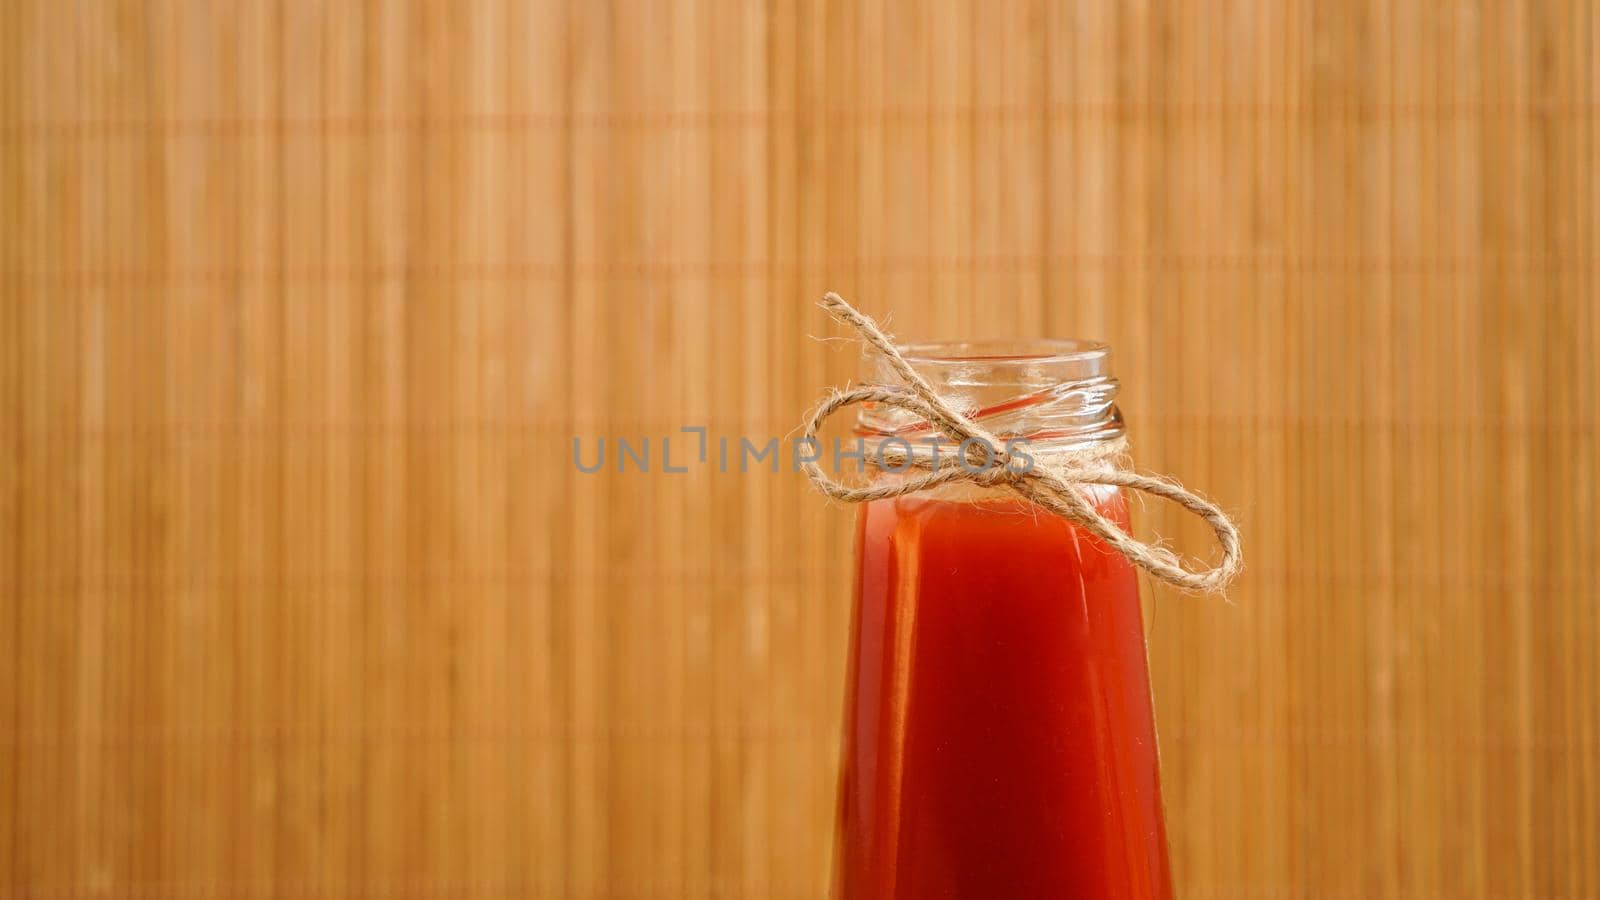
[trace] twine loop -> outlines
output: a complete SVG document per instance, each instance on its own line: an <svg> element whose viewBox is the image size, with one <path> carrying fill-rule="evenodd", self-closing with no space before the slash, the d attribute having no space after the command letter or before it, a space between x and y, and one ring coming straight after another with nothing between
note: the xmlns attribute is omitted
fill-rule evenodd
<svg viewBox="0 0 1600 900"><path fill-rule="evenodd" d="M854 503L905 495L955 482L1005 488L1063 518L1080 525L1136 565L1165 583L1196 592L1220 592L1242 570L1241 541L1235 524L1219 507L1170 478L1131 471L1120 464L1128 445L1121 437L1087 450L1067 452L1019 469L1014 451L972 419L951 407L909 363L873 320L830 291L820 303L835 319L853 328L860 339L884 357L902 385L868 385L830 393L805 422L803 439L818 447L817 436L824 422L838 410L863 402L881 403L912 413L962 447L966 457L957 465L939 465L887 446L875 464L908 476L855 487L830 479L814 458L801 463L816 489L834 499ZM1113 485L1171 501L1204 521L1213 531L1222 554L1214 566L1193 566L1162 546L1137 540L1101 514L1079 486L1092 484Z"/></svg>

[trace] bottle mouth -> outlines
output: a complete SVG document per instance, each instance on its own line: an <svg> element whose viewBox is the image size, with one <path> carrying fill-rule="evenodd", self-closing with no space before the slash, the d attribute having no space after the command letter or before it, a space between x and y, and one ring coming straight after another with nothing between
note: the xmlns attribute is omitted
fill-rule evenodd
<svg viewBox="0 0 1600 900"><path fill-rule="evenodd" d="M1052 365L1065 366L1078 365L1097 371L1109 364L1110 347L1104 343L1081 340L1053 339L1030 339L1023 340L936 341L912 343L900 346L903 356L915 366L970 365L975 363Z"/></svg>
<svg viewBox="0 0 1600 900"><path fill-rule="evenodd" d="M918 342L900 346L906 361L950 404L1002 440L1040 443L1044 449L1071 448L1122 436L1122 418L1114 402L1119 383L1112 374L1110 347L1090 340L1023 340ZM856 434L869 439L901 438L933 447L949 439L912 413L880 404L864 404L858 416ZM896 386L898 380L883 358L868 350L865 361L869 381Z"/></svg>

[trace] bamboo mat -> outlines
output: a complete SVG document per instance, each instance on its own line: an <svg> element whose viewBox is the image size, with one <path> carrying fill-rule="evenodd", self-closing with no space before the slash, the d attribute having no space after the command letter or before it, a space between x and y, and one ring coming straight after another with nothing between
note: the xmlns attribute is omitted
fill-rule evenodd
<svg viewBox="0 0 1600 900"><path fill-rule="evenodd" d="M1176 879L1191 898L1594 898L1600 895L1600 446L1596 9L1590 2L1426 2L683 2L12 0L0 21L0 895L24 897L820 897L826 892L848 593L851 511L822 503L791 473L579 474L572 439L789 435L822 388L853 376L856 360L812 303L831 287L911 336L1083 335L1114 344L1138 459L1219 497L1243 522L1251 568L1229 602L1148 591L1151 647ZM1139 524L1201 552L1204 534L1153 506Z"/></svg>

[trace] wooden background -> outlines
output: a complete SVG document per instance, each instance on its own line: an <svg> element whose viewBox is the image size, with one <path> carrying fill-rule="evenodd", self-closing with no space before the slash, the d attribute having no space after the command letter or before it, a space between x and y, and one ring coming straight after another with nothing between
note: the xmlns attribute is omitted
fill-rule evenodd
<svg viewBox="0 0 1600 900"><path fill-rule="evenodd" d="M820 897L827 882L852 515L811 495L797 475L717 473L580 475L572 465L572 438L659 438L695 424L732 437L789 435L821 390L857 368L813 301L836 288L909 336L1085 335L1115 345L1139 462L1203 488L1239 514L1251 568L1228 602L1150 591L1151 646L1176 875L1189 898L1594 898L1600 895L1600 368L1597 7L1587 0L1440 2L689 2L8 0L0 18L0 895L24 897ZM1153 507L1140 524L1204 553L1202 532Z"/></svg>

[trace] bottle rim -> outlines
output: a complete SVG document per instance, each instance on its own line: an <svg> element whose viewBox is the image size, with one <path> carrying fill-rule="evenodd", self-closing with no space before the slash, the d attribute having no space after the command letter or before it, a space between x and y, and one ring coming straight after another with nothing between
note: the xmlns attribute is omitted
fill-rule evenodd
<svg viewBox="0 0 1600 900"><path fill-rule="evenodd" d="M1092 363L1108 361L1111 348L1105 343L1087 340L1042 338L1038 339L1012 339L914 342L900 347L903 357L914 366L964 365L979 362L1051 364Z"/></svg>

